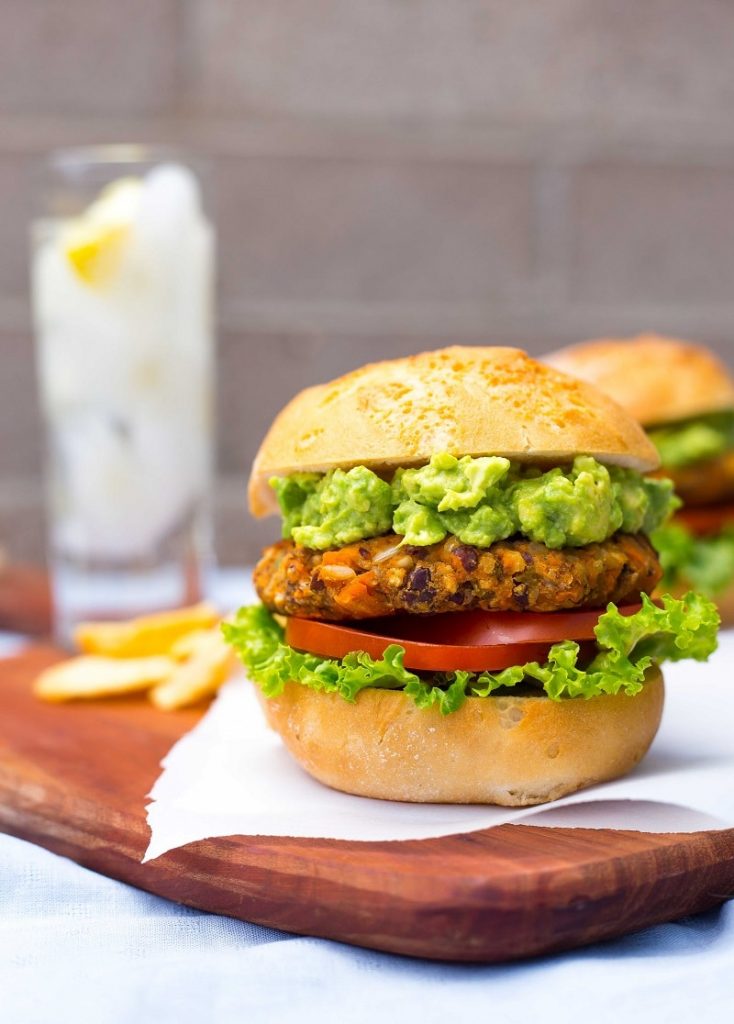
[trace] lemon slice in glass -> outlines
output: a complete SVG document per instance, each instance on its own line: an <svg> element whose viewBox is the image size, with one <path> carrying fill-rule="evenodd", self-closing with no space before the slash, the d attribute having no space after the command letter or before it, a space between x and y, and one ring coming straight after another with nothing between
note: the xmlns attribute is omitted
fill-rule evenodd
<svg viewBox="0 0 734 1024"><path fill-rule="evenodd" d="M65 255L76 275L90 287L101 286L112 278L120 265L121 258L138 210L143 185L139 179L123 178L108 185L83 214L68 225L62 237L62 247Z"/></svg>

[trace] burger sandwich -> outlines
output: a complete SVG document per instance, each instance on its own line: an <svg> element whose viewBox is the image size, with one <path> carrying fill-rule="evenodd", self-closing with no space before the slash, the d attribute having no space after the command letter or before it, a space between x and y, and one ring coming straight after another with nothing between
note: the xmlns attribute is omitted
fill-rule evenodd
<svg viewBox="0 0 734 1024"><path fill-rule="evenodd" d="M662 475L671 478L682 505L669 523L657 528L652 538L664 570L661 588L680 595L691 587L717 601L723 620L734 624L734 377L710 350L695 344L649 334L628 339L592 341L564 349L547 358L553 366L591 382L626 408L644 426L660 454Z"/></svg>
<svg viewBox="0 0 734 1024"><path fill-rule="evenodd" d="M253 577L262 604L242 609L224 631L259 690L267 719L297 761L320 782L352 794L404 801L535 805L628 772L645 754L658 728L664 699L660 662L690 657L704 661L716 646L716 608L699 594L650 600L662 570L647 536L663 524L673 504L671 481L641 475L659 465L656 450L630 415L597 390L509 348L453 348L370 365L297 395L274 421L254 461L249 490L251 510L257 517L280 511L283 538L265 550Z"/></svg>

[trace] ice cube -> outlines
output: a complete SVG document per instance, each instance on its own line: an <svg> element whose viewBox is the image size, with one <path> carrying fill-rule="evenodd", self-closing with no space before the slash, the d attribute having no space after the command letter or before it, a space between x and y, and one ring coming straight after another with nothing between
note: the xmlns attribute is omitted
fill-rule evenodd
<svg viewBox="0 0 734 1024"><path fill-rule="evenodd" d="M177 240L188 225L199 220L201 216L199 187L196 178L187 168L174 164L161 164L146 175L136 226L143 244L168 248L176 246Z"/></svg>

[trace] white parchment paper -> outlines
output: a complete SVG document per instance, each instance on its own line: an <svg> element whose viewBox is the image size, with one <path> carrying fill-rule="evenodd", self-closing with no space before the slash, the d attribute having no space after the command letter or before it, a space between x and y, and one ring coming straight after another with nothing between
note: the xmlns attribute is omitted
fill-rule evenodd
<svg viewBox="0 0 734 1024"><path fill-rule="evenodd" d="M445 805L420 805L379 801L337 793L315 782L290 759L277 736L266 727L251 684L243 675L230 680L201 722L174 746L163 762L163 772L152 790L148 818L152 833L146 861L186 843L215 836L238 835L286 836L370 841L418 839L472 831L509 822L572 827L630 829L655 832L690 831L734 826L734 632L722 634L719 650L706 665L689 662L665 667L666 703L662 727L649 754L632 774L619 781L603 784L540 807L519 809Z"/></svg>

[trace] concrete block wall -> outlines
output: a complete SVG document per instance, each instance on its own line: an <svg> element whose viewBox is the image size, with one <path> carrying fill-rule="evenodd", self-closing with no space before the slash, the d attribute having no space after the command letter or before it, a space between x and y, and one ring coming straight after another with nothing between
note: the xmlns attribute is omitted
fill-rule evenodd
<svg viewBox="0 0 734 1024"><path fill-rule="evenodd" d="M171 142L209 156L217 198L219 241L219 475L216 498L219 556L224 563L251 560L275 524L249 524L243 502L248 463L271 416L296 389L366 361L452 342L520 344L536 353L584 337L652 328L704 340L734 358L734 6L715 0L595 0L369 0L12 0L0 0L0 540L18 558L42 557L41 441L36 407L27 283L27 226L33 210L32 168L44 151L58 145L128 141Z"/></svg>

